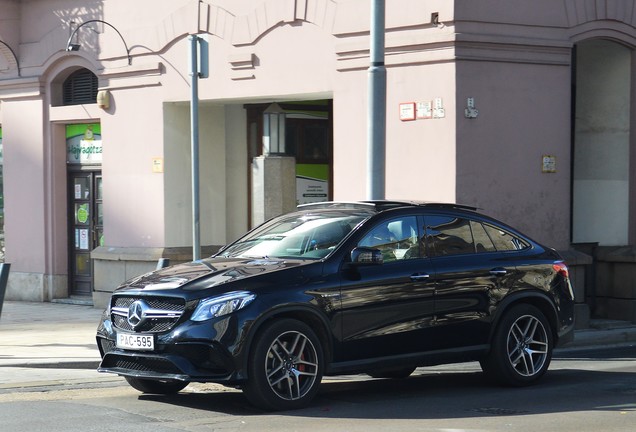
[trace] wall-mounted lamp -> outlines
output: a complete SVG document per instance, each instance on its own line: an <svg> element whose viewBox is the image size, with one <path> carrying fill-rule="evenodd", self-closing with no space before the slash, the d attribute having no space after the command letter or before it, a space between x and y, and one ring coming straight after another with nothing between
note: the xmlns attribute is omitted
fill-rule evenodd
<svg viewBox="0 0 636 432"><path fill-rule="evenodd" d="M276 103L272 103L263 113L263 151L265 155L276 154L285 154L285 132L286 112Z"/></svg>
<svg viewBox="0 0 636 432"><path fill-rule="evenodd" d="M11 47L7 44L1 40L0 39L0 44L1 44L0 48L0 52L2 53L6 53L7 51L11 54L15 61L18 74L18 76L21 76L20 73L19 61L15 53Z"/></svg>
<svg viewBox="0 0 636 432"><path fill-rule="evenodd" d="M108 110L110 106L110 92L107 90L101 90L97 92L96 101L97 104L99 108L106 110Z"/></svg>
<svg viewBox="0 0 636 432"><path fill-rule="evenodd" d="M113 29L119 35L121 39L124 44L129 66L132 62L132 58L130 54L130 51L123 37L119 31L111 24L105 21L96 19L87 21L79 25L71 34L68 39L66 47L66 51L70 52L73 51L79 51L80 47L80 43L72 43L73 38L80 28L86 25L91 23L98 22L107 25Z"/></svg>

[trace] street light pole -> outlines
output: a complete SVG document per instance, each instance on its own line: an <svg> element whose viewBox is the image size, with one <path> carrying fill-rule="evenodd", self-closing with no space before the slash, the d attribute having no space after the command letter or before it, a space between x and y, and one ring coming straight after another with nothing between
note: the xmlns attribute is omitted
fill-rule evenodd
<svg viewBox="0 0 636 432"><path fill-rule="evenodd" d="M367 199L376 200L385 199L385 176L386 140L386 70L384 61L385 33L385 0L372 0L371 9L370 48L370 66L368 70L369 85L368 127L367 182Z"/></svg>
<svg viewBox="0 0 636 432"><path fill-rule="evenodd" d="M198 88L198 80L199 76L198 67L198 49L199 37L196 35L191 35L187 37L190 42L190 66L191 88L191 159L192 167L191 172L192 194L192 219L193 257L193 261L199 260L201 256L200 237L200 220L199 197L199 111Z"/></svg>

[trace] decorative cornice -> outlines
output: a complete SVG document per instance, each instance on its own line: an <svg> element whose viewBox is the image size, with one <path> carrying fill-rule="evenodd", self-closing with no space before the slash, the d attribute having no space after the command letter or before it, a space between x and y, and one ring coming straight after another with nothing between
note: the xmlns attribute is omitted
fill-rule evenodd
<svg viewBox="0 0 636 432"><path fill-rule="evenodd" d="M305 22L313 24L331 33L335 21L336 5L335 0L266 0L258 5L253 11L245 15L237 16L218 6L202 2L200 29L223 39L238 47L253 44L270 30L281 24L290 24L296 22Z"/></svg>
<svg viewBox="0 0 636 432"><path fill-rule="evenodd" d="M636 28L636 8L634 0L594 0L590 1L576 0L563 0L569 27L575 27L592 21L607 20L622 22Z"/></svg>
<svg viewBox="0 0 636 432"><path fill-rule="evenodd" d="M38 97L43 94L43 85L37 77L30 77L28 78L18 78L4 81L0 80L0 98L4 100L29 98Z"/></svg>

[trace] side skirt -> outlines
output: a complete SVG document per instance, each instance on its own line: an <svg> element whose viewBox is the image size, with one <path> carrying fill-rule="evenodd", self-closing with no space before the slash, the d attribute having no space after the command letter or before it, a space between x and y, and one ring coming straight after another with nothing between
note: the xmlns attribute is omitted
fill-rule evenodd
<svg viewBox="0 0 636 432"><path fill-rule="evenodd" d="M483 357L489 351L490 345L478 345L474 346L420 353L409 354L405 355L380 357L358 361L336 362L330 364L326 370L325 375L337 375L355 373L362 373L371 370L395 367L410 366L418 367L425 366L432 366L442 364L476 361Z"/></svg>

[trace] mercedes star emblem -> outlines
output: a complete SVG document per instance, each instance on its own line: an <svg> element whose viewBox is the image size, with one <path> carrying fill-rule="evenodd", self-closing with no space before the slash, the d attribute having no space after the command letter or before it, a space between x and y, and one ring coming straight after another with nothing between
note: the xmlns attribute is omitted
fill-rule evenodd
<svg viewBox="0 0 636 432"><path fill-rule="evenodd" d="M146 311L148 307L145 302L138 300L130 305L128 312L127 321L134 329L141 325L145 321L146 315Z"/></svg>

